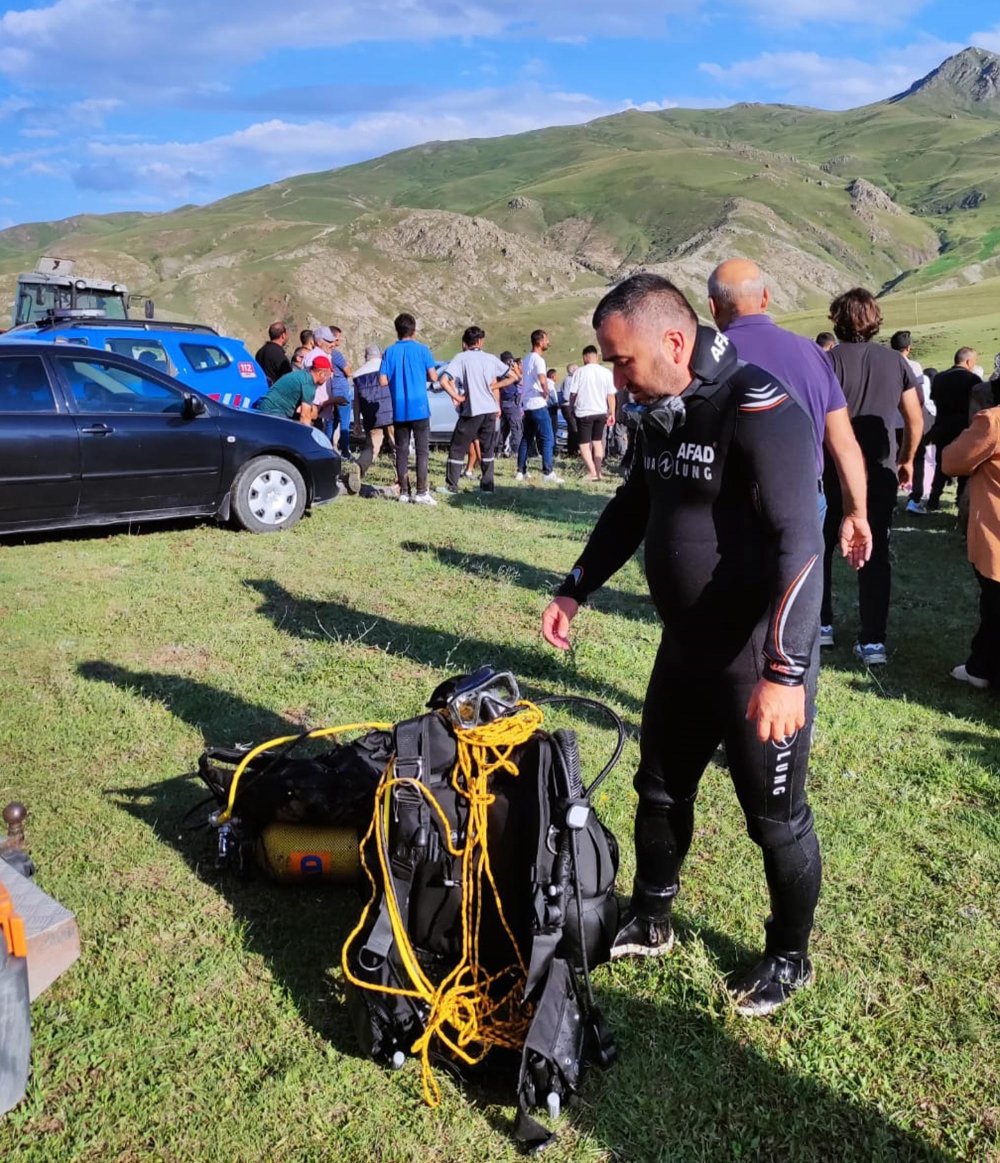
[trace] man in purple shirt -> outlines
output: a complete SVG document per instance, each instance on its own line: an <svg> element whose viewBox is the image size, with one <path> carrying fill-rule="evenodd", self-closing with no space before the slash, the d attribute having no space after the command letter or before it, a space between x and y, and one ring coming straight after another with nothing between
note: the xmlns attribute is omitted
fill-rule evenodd
<svg viewBox="0 0 1000 1163"><path fill-rule="evenodd" d="M840 550L855 570L861 569L872 553L872 534L867 517L867 482L863 457L852 428L845 397L829 357L816 343L780 327L766 313L771 298L758 265L747 259L729 259L718 266L708 280L709 307L717 325L732 342L740 359L760 366L777 377L812 420L816 450L818 508L822 524L827 509L823 486L824 447L836 469L843 497L843 518L839 530ZM832 626L822 626L820 645L833 646Z"/></svg>

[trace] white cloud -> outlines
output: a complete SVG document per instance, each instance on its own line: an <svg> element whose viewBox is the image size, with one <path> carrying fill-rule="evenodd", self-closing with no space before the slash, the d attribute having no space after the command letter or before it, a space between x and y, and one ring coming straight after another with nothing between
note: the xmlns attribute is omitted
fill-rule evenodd
<svg viewBox="0 0 1000 1163"><path fill-rule="evenodd" d="M725 66L709 62L701 63L700 70L718 82L723 92L737 92L740 100L781 101L836 109L853 107L882 100L906 89L917 79L939 65L945 57L960 50L962 46L934 40L927 40L881 53L876 61L864 61L849 57L822 56L815 52L770 52Z"/></svg>
<svg viewBox="0 0 1000 1163"><path fill-rule="evenodd" d="M973 33L969 40L969 44L993 52L1000 53L1000 25L997 25L991 30Z"/></svg>
<svg viewBox="0 0 1000 1163"><path fill-rule="evenodd" d="M758 20L773 26L801 25L815 22L832 26L861 22L863 26L900 24L926 6L929 0L878 0L877 4L868 0L839 0L834 6L827 0L743 0L740 10L751 13Z"/></svg>

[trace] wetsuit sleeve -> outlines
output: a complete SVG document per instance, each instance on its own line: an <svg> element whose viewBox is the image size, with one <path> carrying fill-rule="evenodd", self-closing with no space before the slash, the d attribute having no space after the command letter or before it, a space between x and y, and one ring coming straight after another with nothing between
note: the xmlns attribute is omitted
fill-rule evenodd
<svg viewBox="0 0 1000 1163"><path fill-rule="evenodd" d="M630 559L643 541L649 514L649 504L644 467L644 440L641 430L636 434L636 442L628 475L601 514L584 550L570 573L556 591L557 596L568 596L582 603Z"/></svg>
<svg viewBox="0 0 1000 1163"><path fill-rule="evenodd" d="M773 538L775 557L774 583L768 631L763 654L763 676L771 681L789 686L802 685L811 661L819 627L822 586L822 547L818 516L814 445L808 415L790 398L779 383L768 383L767 388L749 391L738 406L737 441L746 455L763 519Z"/></svg>

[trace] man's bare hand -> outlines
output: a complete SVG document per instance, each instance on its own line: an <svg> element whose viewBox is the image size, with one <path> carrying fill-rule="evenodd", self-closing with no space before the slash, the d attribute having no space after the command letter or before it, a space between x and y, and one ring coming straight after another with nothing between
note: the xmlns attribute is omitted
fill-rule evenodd
<svg viewBox="0 0 1000 1163"><path fill-rule="evenodd" d="M763 744L769 740L779 743L795 734L805 723L805 691L803 686L785 686L762 678L756 684L751 694L746 713L747 721L756 721L758 738Z"/></svg>
<svg viewBox="0 0 1000 1163"><path fill-rule="evenodd" d="M579 610L579 603L570 597L556 597L546 608L542 616L542 633L545 640L558 649L567 650L571 647L568 636L571 621Z"/></svg>
<svg viewBox="0 0 1000 1163"><path fill-rule="evenodd" d="M870 525L866 518L850 514L846 514L841 523L839 533L839 543L842 554L854 570L859 570L869 561L872 551L873 540Z"/></svg>
<svg viewBox="0 0 1000 1163"><path fill-rule="evenodd" d="M897 477L899 485L904 488L909 485L912 485L913 479L913 460L897 465Z"/></svg>

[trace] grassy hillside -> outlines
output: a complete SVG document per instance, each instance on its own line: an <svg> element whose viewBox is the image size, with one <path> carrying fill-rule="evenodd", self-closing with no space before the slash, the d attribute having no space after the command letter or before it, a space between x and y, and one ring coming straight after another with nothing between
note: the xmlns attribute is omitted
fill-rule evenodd
<svg viewBox="0 0 1000 1163"><path fill-rule="evenodd" d="M701 301L706 275L721 258L744 253L760 262L772 281L775 306L811 327L834 294L855 283L890 292L892 319L938 327L943 348L955 346L947 325L952 317L990 343L988 289L1000 274L1000 177L994 163L1000 141L1000 102L984 89L984 72L1000 59L968 49L900 98L845 112L745 104L722 110L631 111L582 126L552 128L510 137L422 145L354 166L275 182L203 207L184 207L171 213L88 216L0 231L0 300L12 295L15 275L47 252L77 258L80 271L116 279L156 298L161 315L201 319L256 341L271 318L284 317L296 329L322 321L342 324L358 346L386 337L388 321L400 309L414 310L432 344L450 346L470 318L483 323L498 346L522 347L528 329L545 322L565 335L564 361L587 335L585 321L604 284L640 266L663 270ZM906 300L950 293L921 321Z"/></svg>

